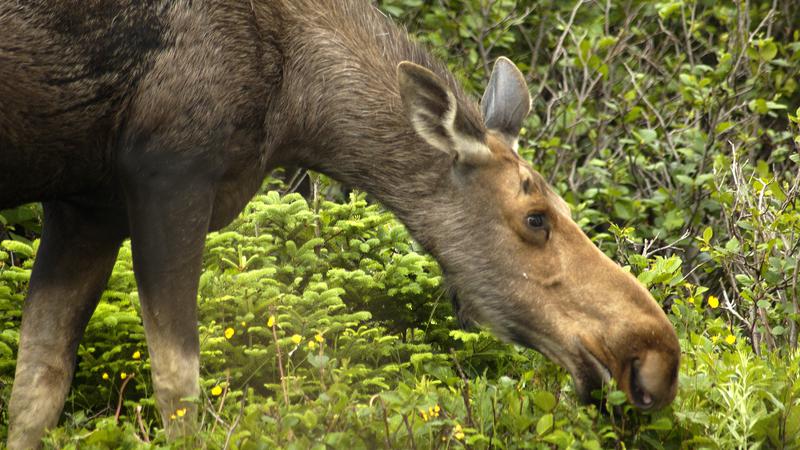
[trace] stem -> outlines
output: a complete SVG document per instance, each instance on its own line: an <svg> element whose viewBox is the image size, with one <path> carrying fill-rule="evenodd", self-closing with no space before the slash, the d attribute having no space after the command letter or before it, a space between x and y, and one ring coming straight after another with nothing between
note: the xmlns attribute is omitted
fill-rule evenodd
<svg viewBox="0 0 800 450"><path fill-rule="evenodd" d="M134 378L134 374L129 375L123 382L120 388L119 396L118 397L118 401L115 413L115 418L114 416L115 423L118 423L121 412L122 403L123 401L124 391L126 387L130 380Z"/></svg>
<svg viewBox="0 0 800 450"><path fill-rule="evenodd" d="M282 355L281 348L278 341L277 331L276 328L277 324L273 324L272 328L272 332L276 347L276 354L277 358L282 390L285 403L288 407L289 403L288 389L286 385L285 374L282 361ZM270 312L274 317L275 313L274 309Z"/></svg>
<svg viewBox="0 0 800 450"><path fill-rule="evenodd" d="M469 382L462 369L459 362L454 349L451 348L450 350L458 372L462 380L464 386L462 390L462 395L465 406L466 414L466 421L470 428L474 426L471 409L469 387Z"/></svg>
<svg viewBox="0 0 800 450"><path fill-rule="evenodd" d="M149 435L146 431L144 426L143 421L141 414L141 409L142 409L141 405L137 405L135 409L136 416L138 425L139 425L139 429L142 435L142 440L146 443L150 443Z"/></svg>
<svg viewBox="0 0 800 450"><path fill-rule="evenodd" d="M415 450L417 449L414 438L413 431L408 421L408 416L404 414L402 417L406 428L409 434L410 441L411 445L411 448Z"/></svg>

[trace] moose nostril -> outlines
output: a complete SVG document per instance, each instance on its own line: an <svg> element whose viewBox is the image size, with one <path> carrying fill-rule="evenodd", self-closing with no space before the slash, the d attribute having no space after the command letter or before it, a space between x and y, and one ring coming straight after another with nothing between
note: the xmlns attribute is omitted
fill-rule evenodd
<svg viewBox="0 0 800 450"><path fill-rule="evenodd" d="M654 409L662 406L672 401L676 393L677 383L677 362L664 353L656 351L648 351L630 361L629 395L632 402L641 409Z"/></svg>
<svg viewBox="0 0 800 450"><path fill-rule="evenodd" d="M641 362L640 358L635 358L631 365L630 383L632 396L635 404L645 409L650 408L653 404L653 398L650 392L647 391L643 385L640 374Z"/></svg>

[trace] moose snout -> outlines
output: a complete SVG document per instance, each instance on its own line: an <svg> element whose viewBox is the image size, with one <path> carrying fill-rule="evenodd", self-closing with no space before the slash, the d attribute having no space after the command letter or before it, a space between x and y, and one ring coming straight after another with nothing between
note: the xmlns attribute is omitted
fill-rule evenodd
<svg viewBox="0 0 800 450"><path fill-rule="evenodd" d="M641 410L657 410L669 405L674 399L677 393L681 350L676 331L664 311L647 290L633 276L625 276L619 285L622 291L617 298L621 299L614 311L614 315L625 319L611 326L599 327L597 338L602 349L598 354L604 356L606 366L611 372L620 390L624 391L630 403ZM606 315L606 324L611 322Z"/></svg>
<svg viewBox="0 0 800 450"><path fill-rule="evenodd" d="M654 350L648 350L628 361L620 381L620 385L627 395L630 402L642 410L654 410L662 408L672 402L676 395L678 382L678 358L671 353Z"/></svg>
<svg viewBox="0 0 800 450"><path fill-rule="evenodd" d="M628 329L618 334L612 332L602 337L595 335L584 335L578 341L578 350L583 369L574 374L582 400L588 403L594 402L592 391L599 388L613 377L619 389L625 393L630 403L639 409L645 411L662 409L673 401L677 393L680 358L680 346L673 328L665 326L659 327L652 322L632 330Z"/></svg>
<svg viewBox="0 0 800 450"><path fill-rule="evenodd" d="M584 403L592 403L596 401L593 397L592 391L599 388L611 378L615 379L620 390L624 391L629 402L637 408L643 411L656 410L663 408L673 401L677 392L679 359L677 354L655 350L649 350L642 352L635 356L616 362L613 357L605 361L584 350L584 361L585 365L582 371L578 371L576 379L580 396Z"/></svg>

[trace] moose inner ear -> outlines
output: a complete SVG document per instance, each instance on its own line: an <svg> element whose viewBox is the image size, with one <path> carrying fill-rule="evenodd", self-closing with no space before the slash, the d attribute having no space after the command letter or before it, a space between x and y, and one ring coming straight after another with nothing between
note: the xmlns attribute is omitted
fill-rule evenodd
<svg viewBox="0 0 800 450"><path fill-rule="evenodd" d="M524 76L514 64L508 58L500 57L496 62L489 82L481 102L481 107L486 127L499 133L506 143L516 150L519 136L523 123L531 108L531 99Z"/></svg>
<svg viewBox="0 0 800 450"><path fill-rule="evenodd" d="M478 164L485 162L490 158L491 152L485 142L485 133L481 129L479 137L465 132L456 124L459 114L458 103L455 96L439 77L429 70L411 62L405 61L398 64L397 73L400 93L406 114L415 132L430 145L439 150L454 156L459 163Z"/></svg>

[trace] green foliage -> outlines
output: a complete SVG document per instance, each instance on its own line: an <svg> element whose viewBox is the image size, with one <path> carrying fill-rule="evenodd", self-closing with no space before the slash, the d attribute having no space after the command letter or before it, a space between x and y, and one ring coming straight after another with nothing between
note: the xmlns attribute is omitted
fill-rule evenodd
<svg viewBox="0 0 800 450"><path fill-rule="evenodd" d="M523 448L796 448L800 439L800 354L798 350L800 143L800 13L789 2L633 1L599 2L443 0L382 0L379 5L448 62L470 90L479 93L496 56L507 55L526 73L535 95L534 110L523 131L521 151L573 206L576 220L602 249L629 268L668 311L684 350L677 401L662 412L641 415L626 405L624 394L611 388L605 393L605 410L577 405L569 376L537 353L498 342L486 332L458 331L438 266L413 243L392 216L357 193L340 202L276 193L268 186L226 230L209 235L199 297L202 387L200 432L182 444L212 448ZM155 409L129 247L125 246L79 350L78 368L61 426L48 436L48 446L60 448L134 448L167 445ZM0 439L4 438L23 299L38 244L40 207L27 206L0 212Z"/></svg>

